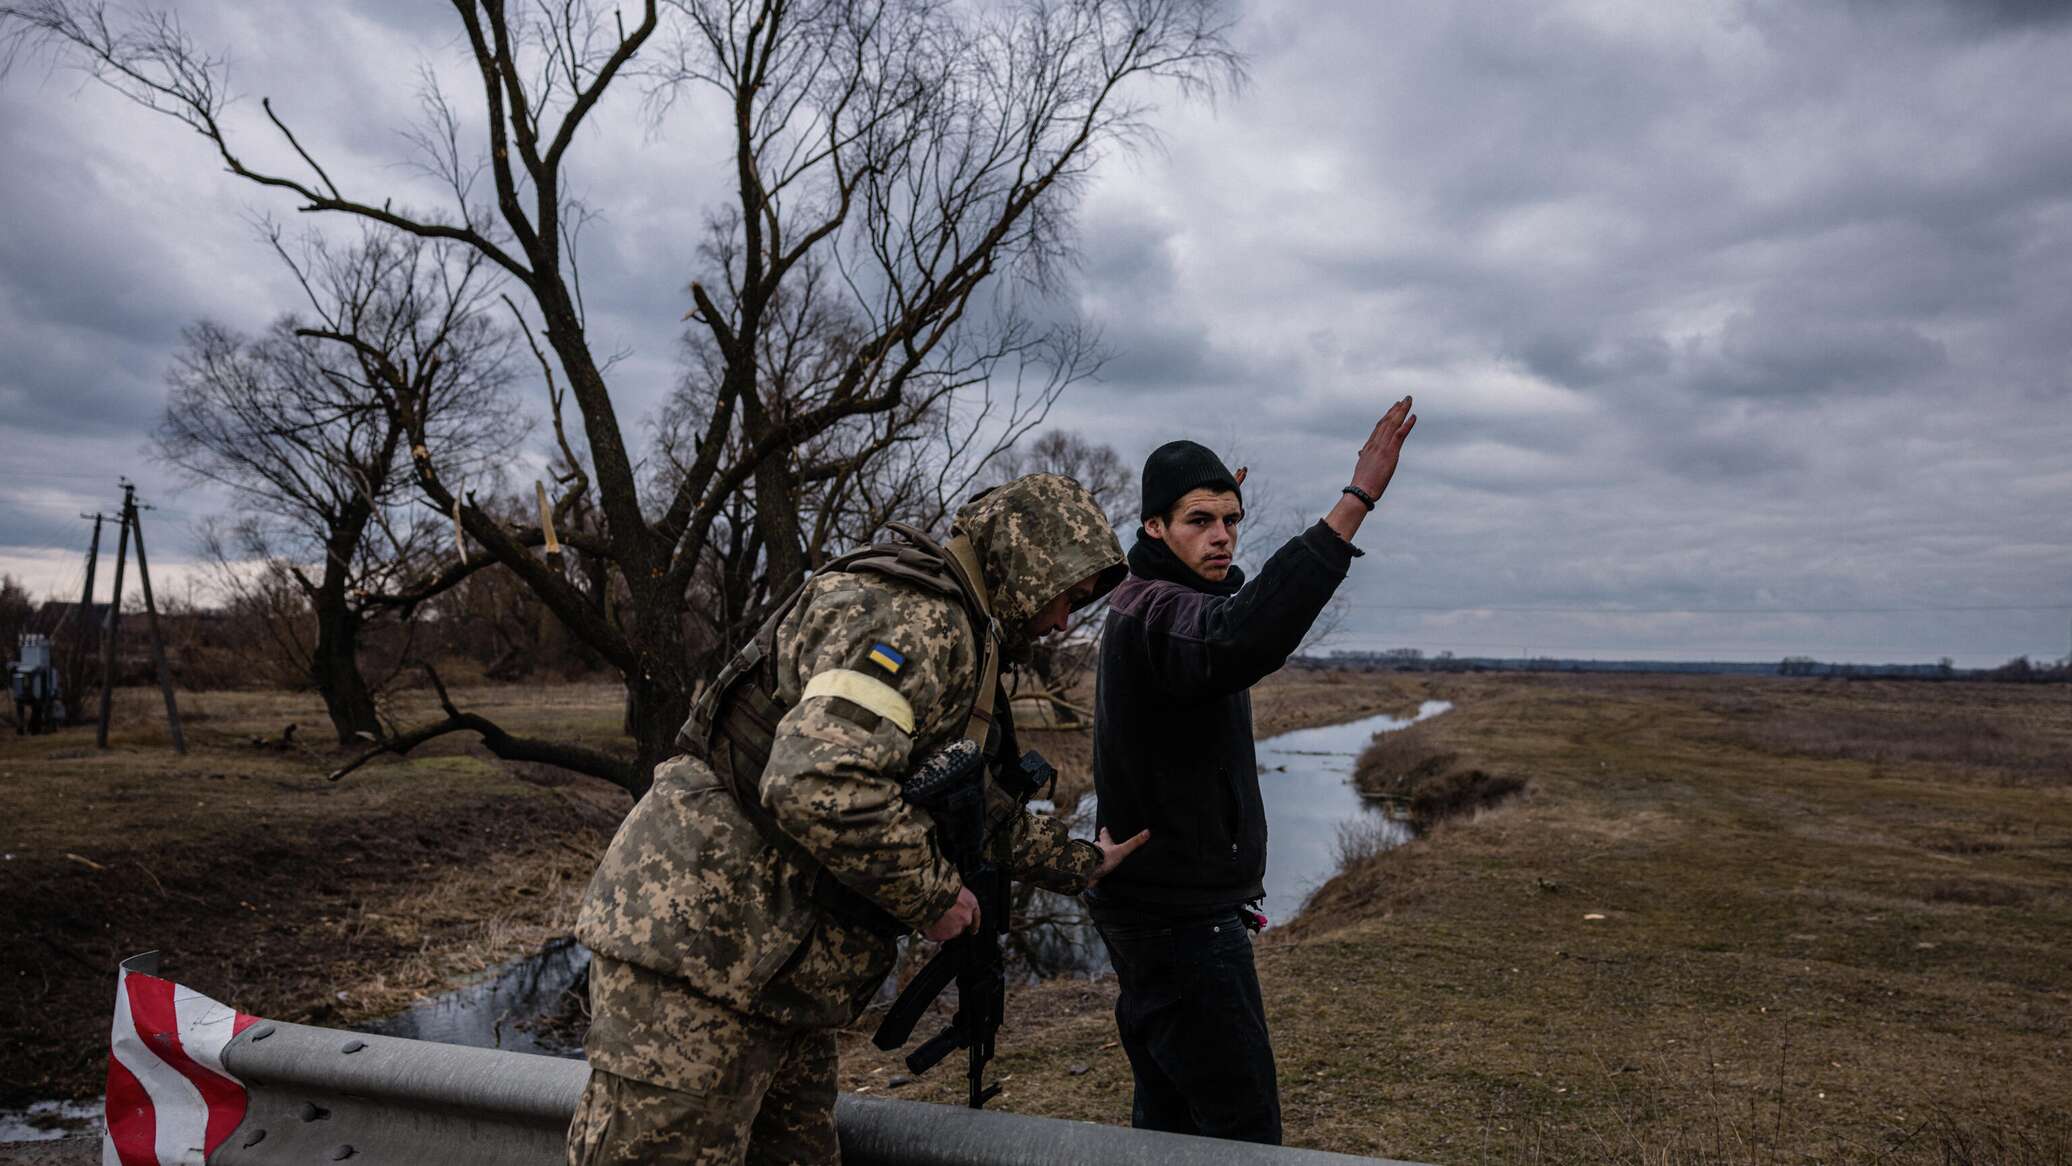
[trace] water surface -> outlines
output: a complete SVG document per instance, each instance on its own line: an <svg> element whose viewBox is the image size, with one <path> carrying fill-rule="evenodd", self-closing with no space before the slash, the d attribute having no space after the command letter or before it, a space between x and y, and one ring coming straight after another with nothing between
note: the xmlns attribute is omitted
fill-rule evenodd
<svg viewBox="0 0 2072 1166"><path fill-rule="evenodd" d="M0 1108L0 1144L56 1140L61 1138L99 1132L102 1127L103 1100L97 1098L83 1101L64 1101L50 1100L33 1102L25 1108Z"/></svg>
<svg viewBox="0 0 2072 1166"><path fill-rule="evenodd" d="M548 943L536 954L509 961L461 987L424 1000L399 1013L355 1026L357 1031L459 1045L562 1056L580 1055L580 1050L546 1032L537 1031L537 1022L561 1012L567 1003L564 995L578 983L590 960L590 951L566 936Z"/></svg>
<svg viewBox="0 0 2072 1166"><path fill-rule="evenodd" d="M1357 830L1368 834L1371 844L1384 850L1413 838L1412 824L1394 815L1388 802L1364 797L1352 783L1353 762L1376 734L1400 729L1451 709L1450 701L1425 701L1413 717L1374 716L1334 725L1297 730L1260 740L1256 746L1262 796L1268 820L1268 853L1263 910L1273 924L1295 916L1310 893L1337 872L1341 830ZM1082 904L1075 899L1035 890L1026 914L1029 925L1011 941L1033 978L1060 975L1100 975L1108 970L1105 951ZM1097 798L1088 793L1072 813L1074 835L1092 838Z"/></svg>

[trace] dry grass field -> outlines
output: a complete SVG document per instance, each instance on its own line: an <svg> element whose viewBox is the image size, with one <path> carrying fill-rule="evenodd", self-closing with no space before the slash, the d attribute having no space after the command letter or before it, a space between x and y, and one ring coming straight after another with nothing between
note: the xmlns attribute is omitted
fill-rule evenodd
<svg viewBox="0 0 2072 1166"><path fill-rule="evenodd" d="M1392 748L1411 795L1470 773L1523 780L1523 794L1438 824L1419 840L1340 873L1291 925L1267 934L1257 952L1279 1055L1288 1137L1296 1144L1430 1162L2072 1162L2072 689L2040 687L1552 675L1363 678L1403 708L1432 697L1457 703ZM1109 983L1053 983L1010 999L1006 1107L1098 1121L1124 1120L1130 1078L1113 1036ZM858 1040L847 1085L881 1091L898 1067ZM897 1093L951 1101L958 1085L939 1070Z"/></svg>
<svg viewBox="0 0 2072 1166"><path fill-rule="evenodd" d="M1360 859L1258 946L1292 1143L1430 1162L2072 1162L2072 689L2048 687L1627 676L1383 676L1290 672L1264 684L1254 699L1260 734L1452 699L1456 709L1376 748L1362 766L1374 790L1455 812L1406 847ZM190 757L166 751L152 692L123 693L115 751L97 754L88 730L0 746L0 909L16 941L0 954L7 1096L89 1095L97 1089L115 960L150 946L167 950L169 973L252 1012L336 1024L377 1015L557 932L626 799L600 782L500 765L460 740L329 783L333 753L269 747L286 721L321 725L318 706L276 694L193 694ZM1126 1120L1129 1073L1112 1031L1112 981L1065 980L1010 993L1002 1108L1110 1122ZM618 722L617 692L607 686L483 689L461 695L527 727L608 745ZM898 1066L857 1032L845 1045L844 1087L955 1101L953 1066L895 1088ZM1062 768L1061 803L1087 786L1085 734L1028 734ZM1521 787L1496 805L1476 810L1478 782Z"/></svg>

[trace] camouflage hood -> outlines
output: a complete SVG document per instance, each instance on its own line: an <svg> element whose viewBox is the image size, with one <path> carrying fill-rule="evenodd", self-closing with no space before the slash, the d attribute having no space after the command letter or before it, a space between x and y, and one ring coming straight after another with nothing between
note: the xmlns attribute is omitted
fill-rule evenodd
<svg viewBox="0 0 2072 1166"><path fill-rule="evenodd" d="M993 607L1011 643L1025 640L1026 623L1045 605L1083 579L1098 574L1096 598L1112 589L1128 573L1121 547L1103 511L1088 490L1072 478L1054 474L1029 474L984 492L959 509L952 528L969 539L980 560Z"/></svg>

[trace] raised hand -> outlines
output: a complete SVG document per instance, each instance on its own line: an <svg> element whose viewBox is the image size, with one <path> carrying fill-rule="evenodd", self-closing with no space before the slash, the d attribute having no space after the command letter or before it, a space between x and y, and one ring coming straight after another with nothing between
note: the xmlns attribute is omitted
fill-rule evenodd
<svg viewBox="0 0 2072 1166"><path fill-rule="evenodd" d="M1350 483L1377 500L1383 495L1395 471L1403 443L1416 423L1417 417L1409 411L1413 400L1408 395L1394 405L1377 423L1360 451Z"/></svg>

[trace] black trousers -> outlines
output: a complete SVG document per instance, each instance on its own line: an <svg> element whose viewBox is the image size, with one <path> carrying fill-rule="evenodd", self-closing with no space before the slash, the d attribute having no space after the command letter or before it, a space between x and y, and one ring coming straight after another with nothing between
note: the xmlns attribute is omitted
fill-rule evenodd
<svg viewBox="0 0 2072 1166"><path fill-rule="evenodd" d="M1282 1130L1276 1071L1248 932L1234 911L1227 916L1175 928L1098 924L1121 986L1115 1011L1121 1040L1134 1075L1133 1123L1135 1127L1278 1145Z"/></svg>

